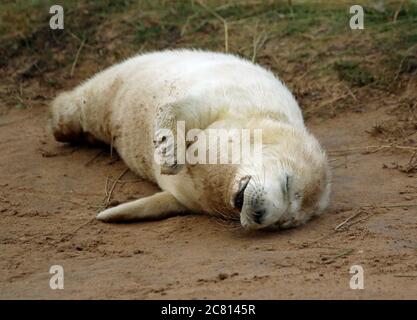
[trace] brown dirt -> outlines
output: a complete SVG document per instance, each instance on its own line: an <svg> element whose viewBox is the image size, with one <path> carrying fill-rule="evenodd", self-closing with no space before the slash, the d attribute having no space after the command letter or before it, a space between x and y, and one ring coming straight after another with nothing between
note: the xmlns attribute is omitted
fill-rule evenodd
<svg viewBox="0 0 417 320"><path fill-rule="evenodd" d="M46 127L47 109L39 107L25 110L12 109L2 116L0 124L0 143L3 151L0 156L0 207L1 249L0 298L58 299L65 298L251 298L255 299L300 298L417 298L416 224L417 181L415 172L405 173L391 166L406 164L411 157L405 150L387 149L365 154L359 149L344 151L353 148L379 144L366 131L375 123L387 121L391 116L376 108L360 113L348 112L330 119L310 119L308 125L329 151L333 170L333 194L330 209L321 217L298 229L276 232L247 232L222 226L214 218L192 215L175 217L160 221L126 224L106 224L92 220L105 196L105 184L108 176L116 178L126 167L116 156L97 149L62 145L54 141ZM138 179L129 171L122 179L132 182L117 184L112 197L114 204L153 193L158 189ZM56 264L63 265L65 272L65 290L49 289L49 267ZM361 264L365 271L365 290L351 290L349 268L355 264ZM335 227L355 213L359 214L336 231Z"/></svg>

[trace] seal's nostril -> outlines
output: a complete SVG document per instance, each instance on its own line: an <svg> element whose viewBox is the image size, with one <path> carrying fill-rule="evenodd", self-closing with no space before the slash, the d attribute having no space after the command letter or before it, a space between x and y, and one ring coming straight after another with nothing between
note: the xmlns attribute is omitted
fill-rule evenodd
<svg viewBox="0 0 417 320"><path fill-rule="evenodd" d="M244 199L244 193L248 185L251 178L251 176L247 176L243 178L242 178L240 182L239 183L239 189L236 194L234 200L234 208L238 209L240 211L242 210Z"/></svg>
<svg viewBox="0 0 417 320"><path fill-rule="evenodd" d="M265 210L256 210L253 214L254 219L255 223L260 224L261 224L262 217L264 216L265 212Z"/></svg>

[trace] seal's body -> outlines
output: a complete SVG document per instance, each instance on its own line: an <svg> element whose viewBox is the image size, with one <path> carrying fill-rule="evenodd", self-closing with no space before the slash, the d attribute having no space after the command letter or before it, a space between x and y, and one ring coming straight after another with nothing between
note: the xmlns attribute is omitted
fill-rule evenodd
<svg viewBox="0 0 417 320"><path fill-rule="evenodd" d="M321 213L327 204L330 190L329 173L326 156L315 138L306 131L298 104L285 86L270 72L259 66L235 56L217 53L186 50L178 50L150 53L136 56L103 71L73 90L60 95L52 102L51 123L56 140L64 142L84 139L102 141L113 146L130 169L142 177L157 184L163 191L148 198L144 198L103 211L97 218L106 221L114 221L161 217L183 211L202 212L240 220L243 227L256 228L271 226L295 226L305 222L312 216ZM200 129L204 131L215 128L238 129L262 129L262 165L246 164L223 165L219 164L197 164L193 165L173 163L160 165L155 162L154 155L163 145L157 134L164 128L176 133L178 120L185 121L185 133L191 129Z"/></svg>

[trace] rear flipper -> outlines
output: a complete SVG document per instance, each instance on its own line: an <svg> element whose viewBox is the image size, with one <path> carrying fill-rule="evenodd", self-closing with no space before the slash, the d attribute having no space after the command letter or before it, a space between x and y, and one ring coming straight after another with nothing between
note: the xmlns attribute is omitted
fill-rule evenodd
<svg viewBox="0 0 417 320"><path fill-rule="evenodd" d="M88 132L84 131L82 125L81 107L71 92L64 92L57 96L51 104L50 113L50 123L54 137L57 141L64 142L80 143L81 142L92 144L100 144L101 141Z"/></svg>
<svg viewBox="0 0 417 320"><path fill-rule="evenodd" d="M81 124L81 112L80 108L74 100L70 92L64 92L54 99L51 105L50 112L50 123L52 128L53 134L56 140L62 142L77 142L83 140L83 132Z"/></svg>
<svg viewBox="0 0 417 320"><path fill-rule="evenodd" d="M138 220L147 219L160 219L175 215L182 212L186 211L186 208L182 205L168 192L164 191L165 192L160 192L148 197L143 198L119 205L115 207L107 209L97 215L97 219L106 222L117 222Z"/></svg>

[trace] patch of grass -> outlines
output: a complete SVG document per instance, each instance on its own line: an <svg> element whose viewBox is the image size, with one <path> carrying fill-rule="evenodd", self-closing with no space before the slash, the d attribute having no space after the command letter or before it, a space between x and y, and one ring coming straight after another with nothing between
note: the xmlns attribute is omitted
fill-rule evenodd
<svg viewBox="0 0 417 320"><path fill-rule="evenodd" d="M93 7L97 14L104 16L122 12L127 10L137 1L131 0L107 0L93 1L89 0L89 6Z"/></svg>
<svg viewBox="0 0 417 320"><path fill-rule="evenodd" d="M140 44L147 42L156 40L160 38L163 34L164 29L162 25L160 24L148 23L140 21L135 26L135 41Z"/></svg>
<svg viewBox="0 0 417 320"><path fill-rule="evenodd" d="M399 43L404 48L408 48L412 46L417 44L417 24L416 22L415 28L412 29L407 32L403 32L400 34Z"/></svg>
<svg viewBox="0 0 417 320"><path fill-rule="evenodd" d="M349 108L362 91L383 90L395 93L411 78L416 76L417 12L417 2L394 0L385 1L369 0L359 1L365 9L365 30L350 30L349 25L351 0L328 1L293 0L289 6L289 0L270 0L266 1L250 0L229 1L221 0L202 0L203 6L196 0L120 0L86 1L66 0L59 1L65 12L65 30L49 30L49 7L57 2L52 0L15 0L0 2L0 77L4 88L17 92L22 83L23 89L39 80L42 88L48 87L56 90L67 86L68 76L81 43L85 42L78 60L73 82L84 79L97 71L139 52L172 48L198 48L217 51L225 51L225 32L223 20L227 21L228 33L228 51L254 61L275 71L294 92L300 103L324 112L339 110L342 104ZM333 84L331 92L326 88L329 81ZM334 103L334 97L342 97Z"/></svg>
<svg viewBox="0 0 417 320"><path fill-rule="evenodd" d="M409 55L405 57L404 57L400 64L399 70L399 74L403 74L406 73L410 74L415 72L417 69L417 57L414 55Z"/></svg>
<svg viewBox="0 0 417 320"><path fill-rule="evenodd" d="M27 109L27 106L24 104L20 102L16 104L15 107L17 109Z"/></svg>
<svg viewBox="0 0 417 320"><path fill-rule="evenodd" d="M290 36L298 34L302 34L307 32L313 29L318 27L321 23L320 20L313 17L312 18L308 17L310 18L299 19L297 18L293 20L289 20L288 23L283 32L285 36Z"/></svg>
<svg viewBox="0 0 417 320"><path fill-rule="evenodd" d="M349 82L351 84L359 87L368 85L374 82L375 79L371 72L365 67L360 64L359 62L355 61L339 61L334 64L334 67L337 72L340 79L341 80Z"/></svg>

